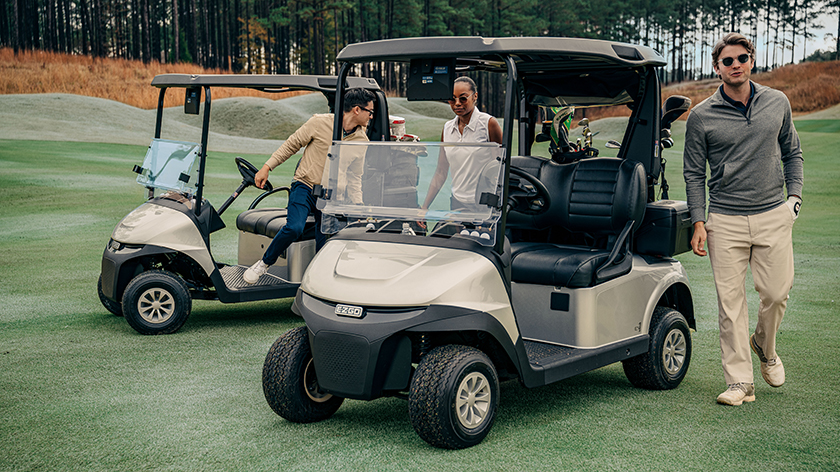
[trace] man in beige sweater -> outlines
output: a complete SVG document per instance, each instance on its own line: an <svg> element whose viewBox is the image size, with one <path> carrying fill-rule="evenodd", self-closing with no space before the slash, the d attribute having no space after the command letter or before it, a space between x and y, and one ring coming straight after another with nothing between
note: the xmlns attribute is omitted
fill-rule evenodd
<svg viewBox="0 0 840 472"><path fill-rule="evenodd" d="M250 284L256 283L259 279L287 248L301 236L308 216L314 213L317 227L316 236L316 249L320 249L326 242L326 238L320 231L320 213L316 208L317 197L311 194L313 187L320 184L325 167L327 154L332 143L334 114L315 114L277 149L255 176L256 187L262 188L267 180L269 172L298 152L301 148L305 148L295 171L288 200L286 225L277 233L262 258L244 272L243 279ZM366 127L373 114L373 101L375 97L371 91L359 88L348 90L344 96L343 115L343 141L367 141ZM360 196L354 196L348 188L351 200Z"/></svg>

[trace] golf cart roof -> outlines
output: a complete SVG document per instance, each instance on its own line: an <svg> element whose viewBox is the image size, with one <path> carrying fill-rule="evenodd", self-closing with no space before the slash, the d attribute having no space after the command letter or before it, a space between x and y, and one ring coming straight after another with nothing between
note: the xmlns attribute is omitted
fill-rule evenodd
<svg viewBox="0 0 840 472"><path fill-rule="evenodd" d="M474 67L486 70L505 69L502 57L509 56L513 58L520 73L530 69L549 70L590 69L602 67L611 68L615 67L664 66L667 62L659 53L645 46L601 40L573 38L525 37L491 38L474 37L427 37L392 39L347 45L337 56L338 61L357 63L380 61L406 62L416 58L455 57L459 59L458 66L470 66L470 60L476 61Z"/></svg>
<svg viewBox="0 0 840 472"><path fill-rule="evenodd" d="M150 85L160 88L169 87L216 87L247 88L276 93L294 90L307 90L323 92L335 92L337 81L337 76L320 76L310 75L298 76L294 75L244 74L162 74L154 77ZM380 90L377 82L373 79L358 77L347 77L347 88L360 87L373 90Z"/></svg>

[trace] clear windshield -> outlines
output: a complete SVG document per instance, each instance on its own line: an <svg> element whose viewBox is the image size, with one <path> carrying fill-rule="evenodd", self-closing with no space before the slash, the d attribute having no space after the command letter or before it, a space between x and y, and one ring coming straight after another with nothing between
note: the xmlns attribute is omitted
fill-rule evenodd
<svg viewBox="0 0 840 472"><path fill-rule="evenodd" d="M323 201L324 231L334 232L348 226L365 226L370 231L404 232L421 236L446 236L459 235L473 237L482 244L491 245L495 244L495 226L501 215L502 193L503 148L495 143L334 142L329 155L322 184L325 190Z"/></svg>
<svg viewBox="0 0 840 472"><path fill-rule="evenodd" d="M196 143L153 139L149 147L140 172L137 178L137 182L146 187L177 191L187 193L195 193L198 177L198 168L197 163L201 145Z"/></svg>

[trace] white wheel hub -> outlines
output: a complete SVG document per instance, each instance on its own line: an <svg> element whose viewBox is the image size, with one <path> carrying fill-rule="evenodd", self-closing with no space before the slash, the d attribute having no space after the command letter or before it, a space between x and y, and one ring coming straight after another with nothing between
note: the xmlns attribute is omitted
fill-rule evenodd
<svg viewBox="0 0 840 472"><path fill-rule="evenodd" d="M678 373L683 366L686 358L687 350L687 345L685 337L682 331L678 329L673 329L666 335L663 348L662 359L665 369L669 374L674 375Z"/></svg>
<svg viewBox="0 0 840 472"><path fill-rule="evenodd" d="M141 317L148 323L157 324L163 323L170 319L175 312L175 304L174 299L168 290L156 287L148 289L142 293L137 302L137 310Z"/></svg>
<svg viewBox="0 0 840 472"><path fill-rule="evenodd" d="M462 380L457 390L455 405L457 415L460 422L464 427L471 429L478 427L487 417L490 407L492 398L492 394L488 380L484 375L478 372L472 372Z"/></svg>

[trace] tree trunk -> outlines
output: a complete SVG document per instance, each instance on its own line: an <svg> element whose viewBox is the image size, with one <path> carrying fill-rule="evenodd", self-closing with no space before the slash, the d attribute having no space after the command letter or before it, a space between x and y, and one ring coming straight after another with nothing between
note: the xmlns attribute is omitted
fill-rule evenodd
<svg viewBox="0 0 840 472"><path fill-rule="evenodd" d="M172 0L172 19L173 41L173 63L180 63L180 40L179 19L178 0Z"/></svg>
<svg viewBox="0 0 840 472"><path fill-rule="evenodd" d="M15 56L18 56L20 47L20 29L19 25L20 21L20 0L13 0L13 25L12 43Z"/></svg>

